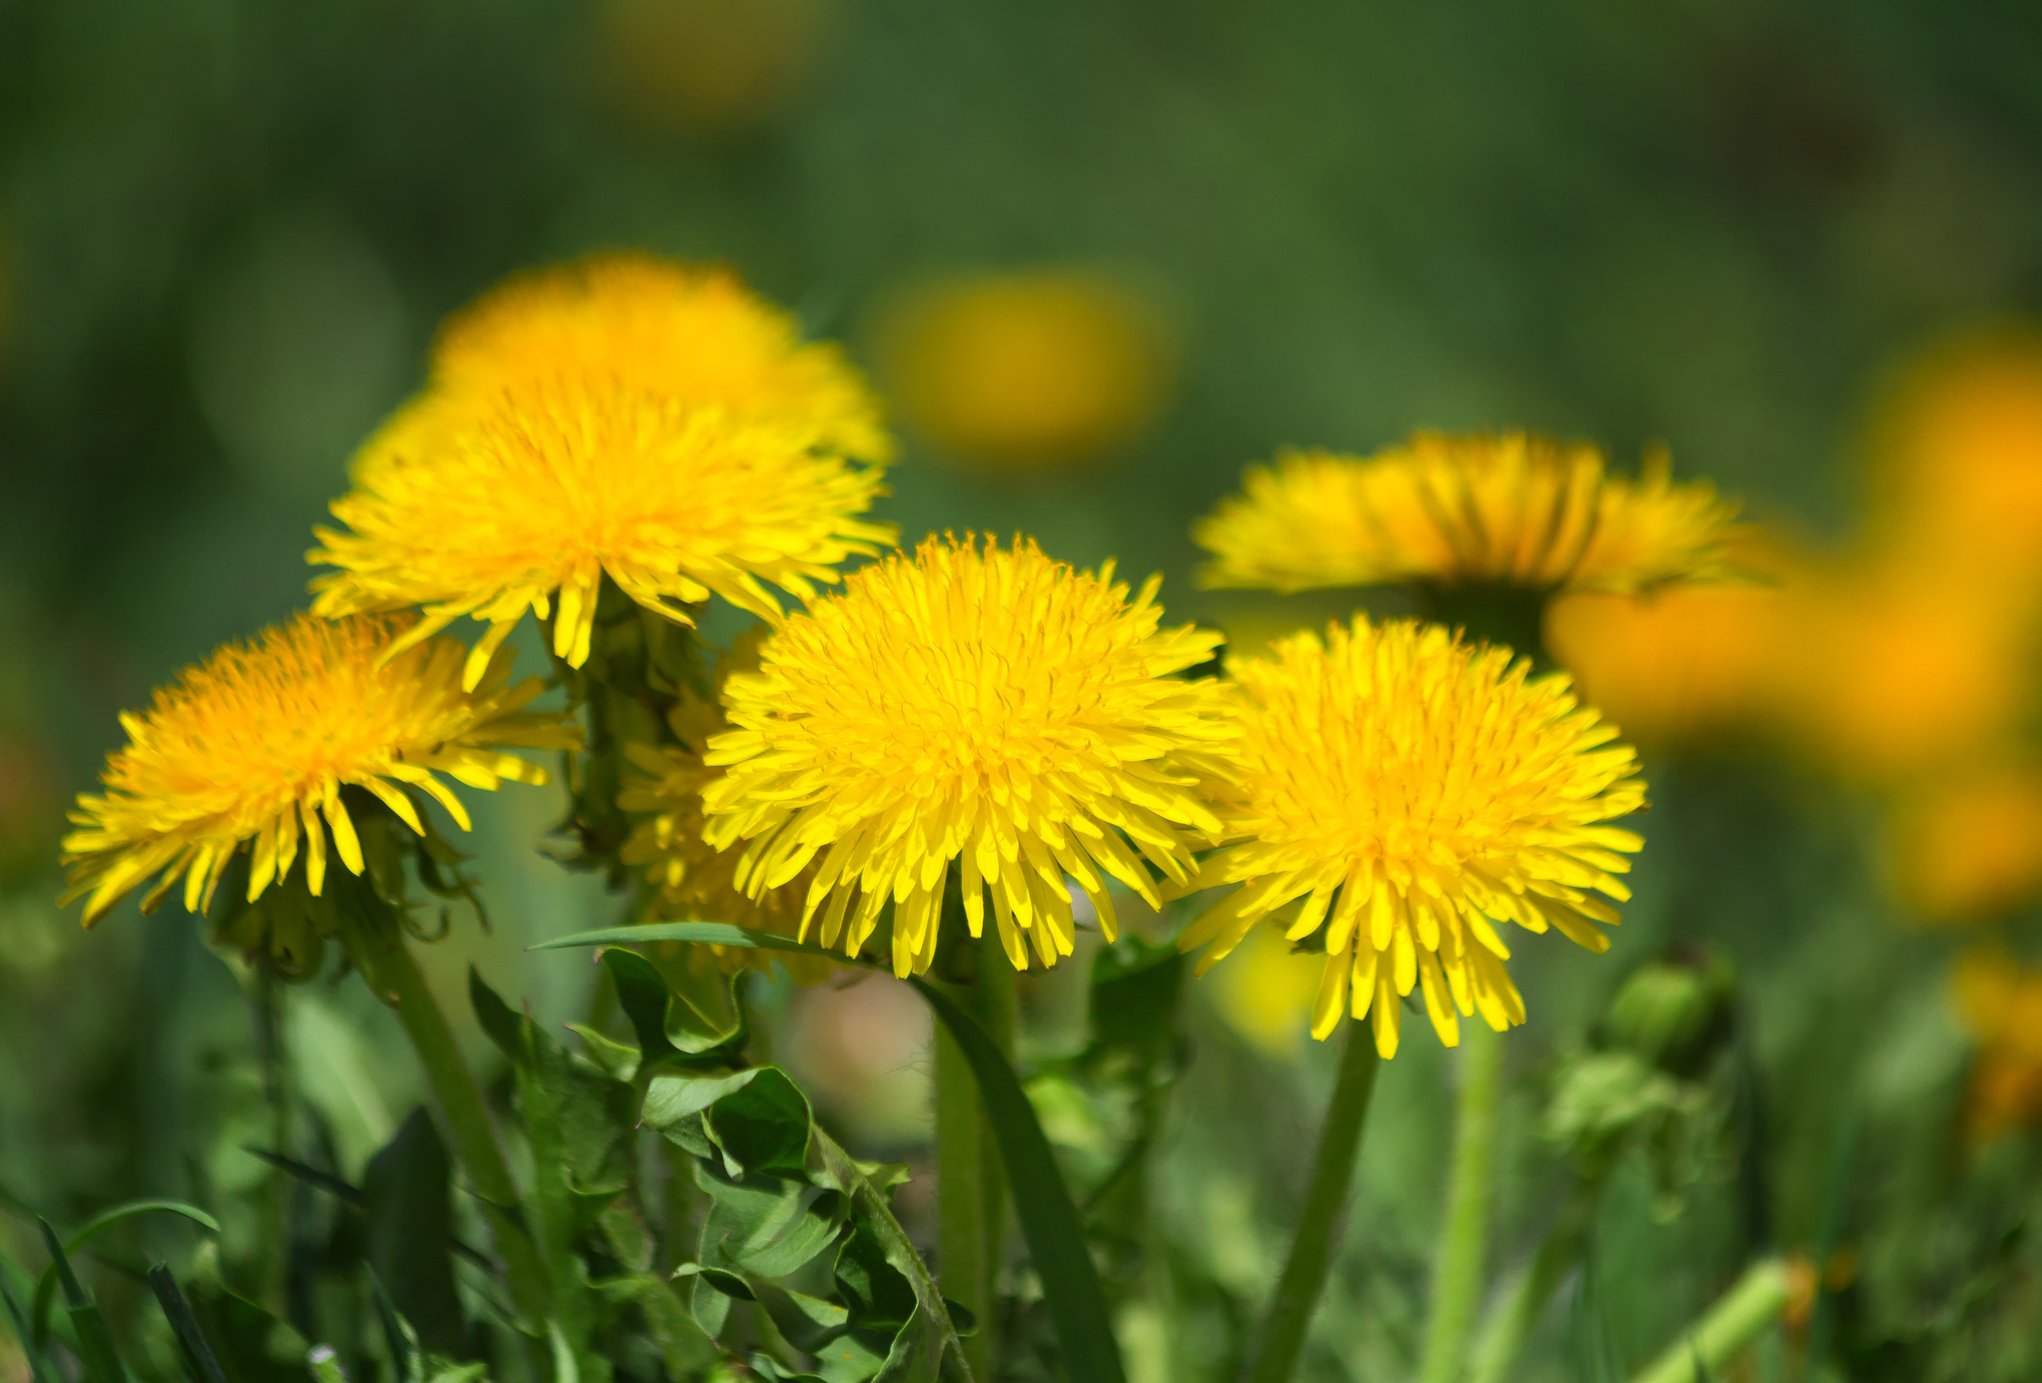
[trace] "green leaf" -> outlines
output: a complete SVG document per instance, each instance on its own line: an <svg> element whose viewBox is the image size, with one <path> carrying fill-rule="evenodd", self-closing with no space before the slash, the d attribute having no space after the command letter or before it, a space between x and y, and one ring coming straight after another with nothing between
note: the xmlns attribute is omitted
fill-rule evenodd
<svg viewBox="0 0 2042 1383"><path fill-rule="evenodd" d="M632 1025L645 1065L673 1058L690 1061L720 1060L729 1065L739 1061L748 1036L741 1006L733 999L730 1005L734 1018L719 1022L677 995L652 962L636 951L611 947L599 955L616 988L620 1004Z"/></svg>
<svg viewBox="0 0 2042 1383"><path fill-rule="evenodd" d="M7 1322L16 1339L33 1383L56 1383L58 1376L43 1357L33 1337L27 1313L9 1282L15 1267L0 1254L0 1307L4 1307Z"/></svg>
<svg viewBox="0 0 2042 1383"><path fill-rule="evenodd" d="M61 1285L65 1297L67 1314L73 1328L77 1349L87 1383L125 1383L129 1376L121 1360L110 1330L91 1295L75 1275L63 1244L47 1221L38 1221L51 1261L50 1271Z"/></svg>
<svg viewBox="0 0 2042 1383"><path fill-rule="evenodd" d="M165 1264L151 1266L148 1277L164 1315L171 1327L188 1377L196 1383L227 1383L226 1376L189 1303L179 1288L175 1276Z"/></svg>
<svg viewBox="0 0 2042 1383"><path fill-rule="evenodd" d="M535 951L610 946L631 947L669 941L788 952L823 957L843 963L880 969L876 963L781 935L710 922L648 923L587 931L536 943L527 949Z"/></svg>
<svg viewBox="0 0 2042 1383"><path fill-rule="evenodd" d="M410 1321L426 1348L446 1355L461 1351L467 1331L452 1269L453 1222L450 1160L428 1114L421 1108L413 1110L391 1142L369 1161L362 1188L362 1208L367 1230L367 1258L380 1279L386 1283L396 1308Z"/></svg>
<svg viewBox="0 0 2042 1383"><path fill-rule="evenodd" d="M183 1202L160 1199L146 1199L122 1203L98 1214L63 1240L59 1250L51 1254L52 1261L38 1282L31 1305L32 1327L39 1345L48 1339L48 1316L59 1276L70 1273L66 1254L75 1253L104 1231L132 1219L155 1213L173 1214L189 1219L216 1235L221 1231L218 1222L205 1211Z"/></svg>
<svg viewBox="0 0 2042 1383"><path fill-rule="evenodd" d="M1029 1248L1063 1352L1062 1368L1073 1378L1119 1383L1124 1374L1106 1305L1105 1295L1076 1209L1028 1098L1004 1056L971 1016L933 986L916 979L914 983L961 1048L976 1077L988 1121L993 1127L1022 1231Z"/></svg>

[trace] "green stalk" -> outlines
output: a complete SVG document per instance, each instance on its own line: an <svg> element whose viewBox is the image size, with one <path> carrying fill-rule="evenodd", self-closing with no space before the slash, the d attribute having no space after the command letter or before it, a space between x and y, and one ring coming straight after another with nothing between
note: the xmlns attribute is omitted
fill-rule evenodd
<svg viewBox="0 0 2042 1383"><path fill-rule="evenodd" d="M375 994L395 1012L425 1072L442 1132L485 1209L515 1305L528 1324L540 1328L548 1318L551 1293L548 1275L520 1212L520 1195L479 1085L445 1017L399 929L391 928L388 938L348 934L347 953Z"/></svg>
<svg viewBox="0 0 2042 1383"><path fill-rule="evenodd" d="M1777 1320L1790 1297L1790 1272L1783 1259L1771 1258L1755 1263L1706 1313L1636 1377L1633 1383L1695 1383L1721 1376L1731 1362Z"/></svg>
<svg viewBox="0 0 2042 1383"><path fill-rule="evenodd" d="M966 1308L976 1320L976 1331L961 1342L974 1377L991 1378L996 1346L997 1275L1006 1201L1003 1167L978 1093L976 1077L963 1051L945 1027L939 1024L935 1037L935 1115L937 1151L939 1277L946 1296ZM1014 975L995 945L968 942L979 955L977 983L945 985L945 992L978 1020L1005 1053L1011 1053L1014 1009Z"/></svg>
<svg viewBox="0 0 2042 1383"><path fill-rule="evenodd" d="M1346 1210L1369 1105L1380 1063L1368 1023L1349 1022L1316 1157L1292 1246L1267 1309L1248 1375L1249 1383L1286 1383L1293 1375L1329 1271Z"/></svg>
<svg viewBox="0 0 2042 1383"><path fill-rule="evenodd" d="M1420 1377L1427 1383L1463 1383L1467 1350L1482 1289L1489 1211L1494 1190L1498 1113L1502 1084L1504 1044L1500 1037L1475 1024L1463 1026L1462 1067L1448 1199L1433 1286L1432 1302Z"/></svg>
<svg viewBox="0 0 2042 1383"><path fill-rule="evenodd" d="M1477 1342L1469 1378L1471 1383L1503 1383L1556 1290L1580 1258L1592 1227L1605 1177L1599 1172L1579 1175L1531 1263L1512 1285L1500 1306L1491 1314Z"/></svg>

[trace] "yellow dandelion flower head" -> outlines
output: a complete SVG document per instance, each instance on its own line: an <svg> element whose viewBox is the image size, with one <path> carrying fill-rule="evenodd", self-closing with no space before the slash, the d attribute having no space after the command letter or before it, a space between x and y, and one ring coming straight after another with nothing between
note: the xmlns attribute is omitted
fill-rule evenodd
<svg viewBox="0 0 2042 1383"><path fill-rule="evenodd" d="M1229 660L1241 733L1228 770L1215 784L1225 846L1204 860L1192 888L1234 886L1181 939L1186 949L1207 945L1201 971L1227 955L1257 924L1279 925L1293 942L1323 936L1324 967L1310 1022L1315 1037L1329 1037L1344 1013L1373 1018L1376 1044L1386 1058L1399 1046L1399 999L1420 987L1432 1023L1447 1046L1458 1043L1458 1015L1478 1013L1496 1031L1524 1021L1523 1003L1504 966L1510 952L1496 924L1508 921L1535 933L1553 928L1591 951L1607 950L1607 936L1592 924L1619 921L1610 901L1630 896L1621 878L1642 840L1612 823L1645 805L1634 753L1598 714L1578 701L1564 675L1536 676L1506 648L1465 644L1443 628L1403 620L1374 625L1360 618L1284 640L1267 656Z"/></svg>
<svg viewBox="0 0 2042 1383"><path fill-rule="evenodd" d="M1911 792L1898 803L1887 822L1885 855L1898 899L1918 917L1933 923L1967 923L2002 915L2042 894L2042 773L2035 764L1996 762Z"/></svg>
<svg viewBox="0 0 2042 1383"><path fill-rule="evenodd" d="M507 749L567 748L578 742L571 727L554 715L526 709L543 688L537 678L510 685L508 653L490 659L472 691L461 688L465 649L447 638L406 645L408 620L371 617L329 621L302 614L245 642L227 645L159 691L147 711L121 717L129 742L108 756L101 794L80 795L63 845L71 888L64 901L84 896L86 926L151 879L145 912L182 880L187 909L204 912L236 851L250 846L248 902L287 877L303 846L306 889L317 896L325 885L328 837L342 865L359 876L365 868L361 842L341 790L358 787L420 835L425 831L416 796L438 802L464 831L469 815L443 778L482 791L506 782L544 783L545 771Z"/></svg>
<svg viewBox="0 0 2042 1383"><path fill-rule="evenodd" d="M1321 451L1294 452L1247 473L1243 490L1194 527L1194 538L1214 556L1202 575L1207 586L1293 590L1406 582L1501 583L1543 588L1634 592L1680 581L1718 579L1736 574L1730 555L1737 531L1734 509L1704 484L1675 484L1664 452L1653 453L1637 479L1611 476L1599 449L1522 433L1455 435L1420 433L1408 442L1367 459Z"/></svg>
<svg viewBox="0 0 2042 1383"><path fill-rule="evenodd" d="M446 322L433 349L432 387L496 393L571 375L626 384L683 403L713 406L810 434L820 448L854 458L883 463L894 453L878 401L866 380L833 344L803 342L792 317L750 292L733 273L721 268L684 265L640 252L616 252L516 275Z"/></svg>
<svg viewBox="0 0 2042 1383"><path fill-rule="evenodd" d="M821 943L857 954L892 904L892 964L899 975L927 971L936 951L941 899L954 866L970 934L981 935L989 891L1003 948L1017 969L1029 965L1029 945L1045 966L1073 950L1072 880L1090 902L1109 938L1116 928L1107 880L1116 879L1156 906L1153 870L1173 880L1189 878L1193 855L1218 823L1196 793L1196 778L1229 730L1216 686L1174 675L1209 658L1220 636L1188 627L1161 630L1156 578L1131 595L1108 564L1095 575L1052 560L1027 540L1009 546L937 538L852 574L843 591L792 617L764 642L758 674L733 676L724 693L733 729L712 739L707 762L727 772L703 792L711 845L748 841L738 879L754 896L814 868L804 895L804 919L821 914Z"/></svg>
<svg viewBox="0 0 2042 1383"><path fill-rule="evenodd" d="M1132 284L1105 273L1062 267L946 278L908 288L884 311L879 334L881 363L904 414L948 455L964 464L1015 472L1078 463L1127 446L1151 425L1172 389L1176 350L1154 307Z"/></svg>
<svg viewBox="0 0 2042 1383"><path fill-rule="evenodd" d="M421 606L426 616L412 634L420 638L465 615L489 624L469 667L471 681L527 609L552 620L553 651L580 667L590 652L597 600L605 576L632 599L684 624L693 622L689 607L716 595L769 619L781 613L774 587L805 600L837 576L837 564L892 542L893 529L858 518L882 490L878 473L814 448L814 435L791 424L746 418L724 409L691 405L620 382L561 376L487 394L460 391L427 395L397 415L357 461L351 490L331 505L341 529L320 527L310 560L338 568L314 581L315 610L325 615Z"/></svg>
<svg viewBox="0 0 2042 1383"><path fill-rule="evenodd" d="M632 744L625 747L631 771L619 790L618 804L638 818L621 851L625 862L641 869L652 890L657 920L713 921L794 936L801 932L801 878L749 898L736 882L741 850L713 848L704 838L703 789L720 774L702 761L710 738L729 727L718 699L683 691L667 717L674 743L659 745ZM708 948L728 973L748 968L768 970L779 963L800 983L816 983L828 979L836 967L804 956L721 946ZM722 663L716 680L720 686L736 670L757 667L756 640L745 640Z"/></svg>

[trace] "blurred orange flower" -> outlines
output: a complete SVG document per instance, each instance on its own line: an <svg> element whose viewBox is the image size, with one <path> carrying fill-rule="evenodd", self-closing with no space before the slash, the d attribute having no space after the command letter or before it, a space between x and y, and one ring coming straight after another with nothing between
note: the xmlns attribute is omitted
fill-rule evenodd
<svg viewBox="0 0 2042 1383"><path fill-rule="evenodd" d="M1574 675L1586 699L1617 723L1627 736L1644 743L1678 742L1717 733L1753 721L1765 705L1780 634L1782 593L1777 587L1754 585L1681 586L1642 596L1587 592L1561 595L1547 607L1545 639L1555 659Z"/></svg>
<svg viewBox="0 0 2042 1383"><path fill-rule="evenodd" d="M1998 765L1940 782L1904 799L1888 818L1886 855L1895 889L1903 904L1923 919L1936 922L1970 922L2008 910L2042 893L2042 772L2030 763L2017 766Z"/></svg>
<svg viewBox="0 0 2042 1383"><path fill-rule="evenodd" d="M1875 421L1872 514L1873 537L1879 544L1990 583L2011 583L2025 594L2042 585L2042 329L2018 327L1976 333L1928 351L1908 368L1888 396Z"/></svg>
<svg viewBox="0 0 2042 1383"><path fill-rule="evenodd" d="M1175 349L1155 307L1129 285L1108 275L1068 268L940 279L908 290L882 311L878 329L878 359L905 416L952 459L990 469L1016 471L1081 463L1128 446L1152 424L1175 383Z"/></svg>
<svg viewBox="0 0 2042 1383"><path fill-rule="evenodd" d="M830 0L605 0L597 14L604 90L644 124L710 131L727 131L757 126L786 107L808 81L829 38L836 5Z"/></svg>
<svg viewBox="0 0 2042 1383"><path fill-rule="evenodd" d="M1979 1043L1966 1104L1966 1131L1975 1141L1984 1142L2042 1119L2042 971L2032 970L2003 948L1987 947L1972 950L1960 960L1954 972L1953 991L1959 1022Z"/></svg>

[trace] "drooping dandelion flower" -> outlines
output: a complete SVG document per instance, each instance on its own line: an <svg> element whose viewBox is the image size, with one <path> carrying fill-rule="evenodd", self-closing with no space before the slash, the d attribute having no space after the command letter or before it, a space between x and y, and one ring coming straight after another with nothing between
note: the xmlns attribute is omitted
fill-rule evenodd
<svg viewBox="0 0 2042 1383"><path fill-rule="evenodd" d="M1108 937L1116 926L1107 881L1115 878L1155 905L1154 872L1182 881L1216 822L1193 789L1214 745L1229 733L1215 686L1173 676L1207 659L1219 636L1185 627L1163 631L1153 578L1131 597L1107 566L1094 575L1048 559L1035 545L929 539L910 557L898 554L849 576L845 590L788 619L762 646L760 672L731 678L724 695L733 730L713 738L706 762L727 771L703 792L711 845L748 841L737 879L753 896L813 869L804 896L804 928L820 913L820 942L856 955L891 908L893 968L901 975L926 971L934 957L945 882L956 869L970 933L981 935L989 892L1001 942L1016 969L1072 953L1074 922L1068 879L1088 898Z"/></svg>
<svg viewBox="0 0 2042 1383"><path fill-rule="evenodd" d="M439 638L390 652L406 639L406 620L366 617L329 621L302 614L246 642L227 645L159 691L147 711L121 717L129 742L109 756L103 774L104 793L80 795L64 847L71 888L64 901L85 897L84 922L90 927L124 896L147 884L145 912L181 882L187 909L205 912L228 865L244 847L249 851L248 902L288 877L302 850L305 889L316 897L325 887L329 844L342 866L358 876L365 869L361 842L342 790L357 787L421 835L420 797L439 803L464 831L470 818L446 780L483 791L505 782L544 783L545 771L507 749L570 748L575 733L557 717L525 709L543 688L537 678L510 686L507 653L489 660L471 692L461 688L464 647Z"/></svg>
<svg viewBox="0 0 2042 1383"><path fill-rule="evenodd" d="M621 852L624 861L642 870L652 890L655 920L718 922L798 937L801 930L804 879L748 897L736 882L741 849L714 849L704 838L703 789L721 774L702 759L710 739L730 726L717 699L683 691L667 717L674 743L661 745L629 744L625 747L631 770L618 795L619 805L638 819ZM710 946L726 970L783 965L798 982L813 983L828 979L833 966L799 954ZM719 668L719 685L735 671L757 668L756 641L746 641Z"/></svg>
<svg viewBox="0 0 2042 1383"><path fill-rule="evenodd" d="M1082 463L1127 446L1152 423L1170 391L1175 365L1173 344L1155 309L1132 285L1102 273L1059 268L994 275L960 276L911 287L887 308L881 320L879 356L887 381L905 416L948 457L965 466L1012 472Z"/></svg>
<svg viewBox="0 0 2042 1383"><path fill-rule="evenodd" d="M309 559L338 569L315 580L315 610L325 615L420 606L425 616L410 637L423 637L466 615L489 625L468 667L470 683L527 609L553 620L552 649L572 666L581 667L590 652L598 596L605 576L630 598L684 624L712 593L770 619L781 611L772 586L805 600L837 576L836 564L891 542L891 528L859 519L881 489L879 473L816 449L816 433L792 423L751 420L722 408L693 405L625 383L565 376L526 381L492 394L464 390L427 395L406 409L369 445L355 467L353 489L331 506L343 529L320 528Z"/></svg>
<svg viewBox="0 0 2042 1383"><path fill-rule="evenodd" d="M1496 1031L1524 1020L1523 1003L1503 964L1510 954L1498 924L1509 922L1536 933L1552 928L1592 951L1607 950L1607 938L1594 924L1619 921L1610 901L1630 896L1620 878L1642 841L1614 823L1645 803L1634 754L1595 712L1579 703L1563 675L1536 677L1508 649L1464 644L1443 628L1399 621L1375 625L1358 616L1350 625L1282 640L1269 656L1230 660L1241 732L1216 789L1225 847L1205 859L1189 888L1234 887L1184 934L1184 947L1208 946L1201 970L1224 958L1257 924L1273 923L1326 958L1310 1026L1323 1040L1345 1015L1373 1019L1377 1049L1388 1058L1399 1045L1399 999L1417 988L1444 1043L1457 1044L1459 1015L1479 1014Z"/></svg>
<svg viewBox="0 0 2042 1383"><path fill-rule="evenodd" d="M447 321L434 347L431 384L434 389L470 389L489 394L569 377L632 386L663 399L708 406L807 435L822 450L865 461L885 462L894 452L877 399L864 378L832 344L802 341L793 318L748 291L734 274L720 268L683 265L643 253L611 253L515 276Z"/></svg>
<svg viewBox="0 0 2042 1383"><path fill-rule="evenodd" d="M1406 582L1503 583L1543 589L1584 589L1633 592L1683 580L1720 578L1733 574L1734 510L1704 484L1674 484L1664 453L1654 455L1638 479L1610 476L1603 455L1593 447L1511 433L1463 436L1425 434L1367 459L1322 452L1294 452L1247 473L1244 494L1228 498L1193 530L1197 541L1214 556L1202 575L1207 586L1293 590Z"/></svg>

